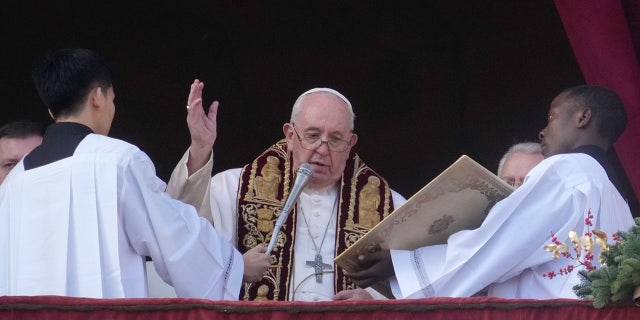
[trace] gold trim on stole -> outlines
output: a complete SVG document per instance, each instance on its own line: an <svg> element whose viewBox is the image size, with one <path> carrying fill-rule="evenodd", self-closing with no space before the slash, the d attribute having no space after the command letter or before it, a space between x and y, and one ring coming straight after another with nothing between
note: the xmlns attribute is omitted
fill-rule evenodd
<svg viewBox="0 0 640 320"><path fill-rule="evenodd" d="M293 176L289 154L286 149L286 140L282 139L272 146L252 162L244 167L241 174L238 191L238 249L243 253L256 245L269 243L275 223L288 196ZM376 224L393 211L393 202L390 189L386 181L363 163L358 155L352 152L349 157L341 183L338 208L340 213L336 233L336 256L358 240ZM291 278L296 219L295 206L278 234L278 239L271 255L273 265L262 280L251 284L244 284L240 299L245 300L288 300ZM357 288L344 274L342 270L334 266L335 273L334 282L334 291Z"/></svg>

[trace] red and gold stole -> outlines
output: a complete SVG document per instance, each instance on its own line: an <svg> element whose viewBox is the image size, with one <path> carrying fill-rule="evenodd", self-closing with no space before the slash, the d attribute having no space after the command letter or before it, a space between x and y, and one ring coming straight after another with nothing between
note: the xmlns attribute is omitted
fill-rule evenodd
<svg viewBox="0 0 640 320"><path fill-rule="evenodd" d="M272 146L252 162L244 167L241 174L237 197L238 201L238 248L242 253L259 244L268 244L272 235L275 223L288 196L294 179L290 158L286 148L286 140L282 139ZM364 164L358 155L352 151L346 165L340 184L335 255L338 255L360 238L394 209L390 188L387 182L370 168ZM291 282L296 219L297 215L295 206L280 230L276 244L271 254L272 265L267 274L261 281L251 284L244 284L240 300L288 300ZM344 274L342 269L336 269L334 264L335 279L334 288L336 292L357 287Z"/></svg>

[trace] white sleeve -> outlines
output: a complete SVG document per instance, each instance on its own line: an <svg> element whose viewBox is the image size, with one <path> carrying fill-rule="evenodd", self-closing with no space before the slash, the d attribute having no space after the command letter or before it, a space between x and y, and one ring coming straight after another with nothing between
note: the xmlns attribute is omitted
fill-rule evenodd
<svg viewBox="0 0 640 320"><path fill-rule="evenodd" d="M534 168L527 182L508 197L494 206L479 229L459 231L450 236L446 245L427 246L413 251L391 251L396 277L392 283L397 297L410 298L437 296L463 297L472 295L490 284L497 284L503 290L508 286L507 291L518 295L518 288L527 287L525 295L558 297L558 293L571 294L571 277L558 277L553 281L542 277L543 272L555 270L560 265L566 266L566 261L553 260L550 254L542 248L550 242L550 232L556 233L562 242L568 242L568 232L574 230L580 235L587 231L584 221L588 209L594 214L594 228L614 228L606 233L618 230L614 224L604 223L600 217L601 211L604 216L613 214L607 209L601 208L602 192L599 188L602 182L591 177L593 173L578 167L576 162L567 161L561 163L547 162L541 167Z"/></svg>
<svg viewBox="0 0 640 320"><path fill-rule="evenodd" d="M237 246L237 225L238 221L237 206L237 195L239 184L240 175L242 170L241 168L236 168L221 172L213 176L211 180L210 193L210 205L212 214L213 224L215 228L221 235L235 246Z"/></svg>
<svg viewBox="0 0 640 320"><path fill-rule="evenodd" d="M199 215L213 223L209 198L211 173L213 168L213 151L208 161L205 165L190 176L188 176L188 171L187 167L189 152L189 148L175 167L172 173L166 189L166 192L173 198L194 206L197 210Z"/></svg>
<svg viewBox="0 0 640 320"><path fill-rule="evenodd" d="M397 208L404 204L407 200L401 195L397 192L393 190L391 190L393 202L394 202L394 208Z"/></svg>
<svg viewBox="0 0 640 320"><path fill-rule="evenodd" d="M197 215L193 207L173 199L164 191L166 186L155 174L155 169L150 159L142 152L137 152L125 166L120 184L119 207L122 213L123 223L129 241L134 250L141 255L151 256L158 274L166 281L172 284L178 297L206 298L218 300L223 299L236 300L239 295L244 268L242 255L225 240L216 233L209 222Z"/></svg>

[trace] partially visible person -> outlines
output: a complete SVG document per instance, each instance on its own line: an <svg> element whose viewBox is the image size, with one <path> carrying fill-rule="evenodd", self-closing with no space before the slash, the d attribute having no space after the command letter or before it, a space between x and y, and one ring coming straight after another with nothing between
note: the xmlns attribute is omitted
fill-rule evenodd
<svg viewBox="0 0 640 320"><path fill-rule="evenodd" d="M218 299L237 299L242 281L255 281L254 273L262 274L268 266L268 259L248 272L241 254L215 231L207 221L199 217L193 207L171 198L164 192L166 184L156 177L154 165L149 157L135 146L120 140L107 137L115 112L115 94L110 70L99 55L88 49L63 49L42 56L35 63L32 75L37 91L55 122L48 127L42 143L17 164L0 188L0 269L0 295L57 295L102 298L131 298L148 296L144 257L150 256L159 275L174 287L178 297ZM254 252L257 257L264 257L265 248L257 248Z"/></svg>
<svg viewBox="0 0 640 320"><path fill-rule="evenodd" d="M500 160L499 163L497 174L500 178L515 188L521 186L530 170L544 159L540 144L533 142L523 142L512 145L503 156Z"/></svg>
<svg viewBox="0 0 640 320"><path fill-rule="evenodd" d="M550 242L550 232L554 233L560 242L569 243L569 232L574 231L580 236L597 228L610 235L620 230L626 230L634 224L628 205L608 177L605 153L625 130L627 120L624 105L616 93L602 86L583 85L563 90L552 102L549 110L547 126L540 132L541 148L545 159L531 170L525 183L491 209L486 219L478 229L457 232L450 236L446 244L429 246L407 251L398 250L378 252L361 256L359 261L365 269L350 275L359 285L365 287L377 282L390 280L396 298L412 298L438 296L463 297L470 296L487 287L489 296L517 299L522 298L542 299L561 298L577 298L572 289L579 281L577 271L584 268L579 266L570 274L549 279L546 274L566 267L574 261L562 258L555 260L543 247Z"/></svg>
<svg viewBox="0 0 640 320"><path fill-rule="evenodd" d="M524 183L526 177L530 170L543 160L544 158L541 152L541 147L539 143L531 142L520 142L512 145L505 153L500 160L497 172L498 177L516 189ZM483 290L473 295L475 296L487 296L487 290Z"/></svg>
<svg viewBox="0 0 640 320"><path fill-rule="evenodd" d="M211 178L212 164L212 147L215 134L209 128L213 126L201 110L203 83L195 79L187 101L189 112L187 118L192 143L171 176L168 192L177 198L200 207L199 213L210 220L218 231L242 251L268 243L272 236L274 225L294 182L294 172L304 163L310 163L315 171L277 236L278 240L271 256L274 262L265 277L258 283L245 285L240 298L246 300L294 300L309 301L384 298L371 288L358 289L333 262L337 254L341 253L397 207L406 201L403 197L391 189L387 181L366 165L353 148L359 139L354 130L354 113L350 101L338 91L328 88L315 88L302 93L293 104L290 121L282 126L285 139L277 142L244 167L224 171Z"/></svg>
<svg viewBox="0 0 640 320"><path fill-rule="evenodd" d="M0 128L0 185L4 180L11 170L26 154L30 152L42 142L43 128L37 123L26 120L20 120L7 123Z"/></svg>

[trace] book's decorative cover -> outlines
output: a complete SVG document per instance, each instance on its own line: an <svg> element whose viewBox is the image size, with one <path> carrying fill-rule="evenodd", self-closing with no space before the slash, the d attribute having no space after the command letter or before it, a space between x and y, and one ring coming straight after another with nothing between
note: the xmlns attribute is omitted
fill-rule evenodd
<svg viewBox="0 0 640 320"><path fill-rule="evenodd" d="M362 270L357 261L357 257L361 254L390 249L411 250L425 246L445 243L451 234L461 230L475 229L479 227L493 206L512 192L513 188L491 172L466 155L462 156L414 195L360 239L334 259L335 263L350 273ZM378 283L372 287L389 298L393 298L388 283Z"/></svg>

